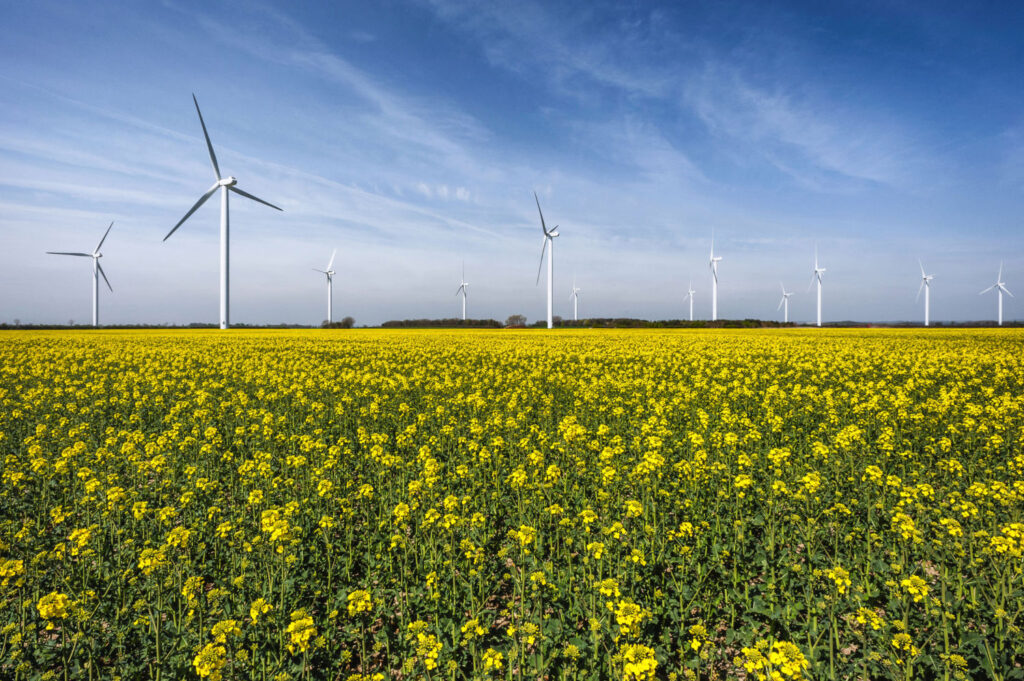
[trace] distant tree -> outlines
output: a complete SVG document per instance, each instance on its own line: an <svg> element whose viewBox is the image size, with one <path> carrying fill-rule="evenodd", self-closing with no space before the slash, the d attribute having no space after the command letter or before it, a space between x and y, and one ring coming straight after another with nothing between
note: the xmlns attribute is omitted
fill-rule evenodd
<svg viewBox="0 0 1024 681"><path fill-rule="evenodd" d="M518 327L525 327L527 322L527 318L523 315L519 314L515 314L508 317L505 322L505 326L513 328Z"/></svg>
<svg viewBox="0 0 1024 681"><path fill-rule="evenodd" d="M20 319L16 318L14 320L14 325L16 326L20 326Z"/></svg>
<svg viewBox="0 0 1024 681"><path fill-rule="evenodd" d="M350 329L354 326L354 318L350 316L345 316L341 321L341 328Z"/></svg>
<svg viewBox="0 0 1024 681"><path fill-rule="evenodd" d="M74 319L70 319L68 323L69 326L74 326L75 324Z"/></svg>
<svg viewBox="0 0 1024 681"><path fill-rule="evenodd" d="M552 321L553 325L558 325L562 323L563 322L563 318L559 315L555 315L552 317Z"/></svg>

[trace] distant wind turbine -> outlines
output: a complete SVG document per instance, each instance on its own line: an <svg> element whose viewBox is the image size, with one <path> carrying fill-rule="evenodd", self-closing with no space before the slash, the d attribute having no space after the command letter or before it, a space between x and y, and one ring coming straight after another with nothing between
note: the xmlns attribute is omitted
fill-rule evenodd
<svg viewBox="0 0 1024 681"><path fill-rule="evenodd" d="M578 321L578 300L581 289L576 286L576 279L574 274L573 281L573 285L569 296L573 301L573 305L574 321Z"/></svg>
<svg viewBox="0 0 1024 681"><path fill-rule="evenodd" d="M788 303L789 297L793 296L793 292L786 292L784 285L780 281L780 286L782 290L782 297L777 310L784 307L784 323L788 323Z"/></svg>
<svg viewBox="0 0 1024 681"><path fill-rule="evenodd" d="M996 283L980 292L979 296L993 289L996 289L998 296L998 325L1002 326L1003 308L1003 304L1002 295L1004 292L1011 297L1014 297L1012 293L1006 288L1005 284L1002 280L1002 274L1003 264L1001 261Z"/></svg>
<svg viewBox="0 0 1024 681"><path fill-rule="evenodd" d="M468 282L465 281L464 261L463 260L461 283L455 294L457 297L461 292L462 296L462 320L466 321L466 303Z"/></svg>
<svg viewBox="0 0 1024 681"><path fill-rule="evenodd" d="M536 193L534 192L542 227L544 238L537 277L538 284L544 260L545 250L550 245L548 256L547 308L547 328L553 328L553 283L554 273L553 258L554 238L559 237L558 226L549 231L546 226Z"/></svg>
<svg viewBox="0 0 1024 681"><path fill-rule="evenodd" d="M46 252L49 254L64 255L80 257L91 257L93 260L93 292L92 325L97 328L99 324L98 313L99 289L98 283L99 277L101 275L112 293L112 288L102 267L99 263L99 259L102 257L101 248L114 223L112 221L97 246L92 253L72 252Z"/></svg>
<svg viewBox="0 0 1024 681"><path fill-rule="evenodd" d="M332 269L336 254L335 248L325 270L320 270L316 268L311 268L315 271L325 274L327 286L327 320L328 324L332 324L332 316L333 306L332 302L333 276L336 272Z"/></svg>
<svg viewBox="0 0 1024 681"><path fill-rule="evenodd" d="M684 301L689 300L689 319L692 323L693 319L693 315L694 295L696 292L692 287L692 279L688 284L688 290L687 295L684 299Z"/></svg>
<svg viewBox="0 0 1024 681"><path fill-rule="evenodd" d="M220 171L210 138L207 131L194 93L193 98L203 131L209 154L215 174L216 182L193 206L164 238L164 242L219 189L221 190L220 253L221 257L220 280L220 329L228 329L230 324L229 310L229 190L240 195L280 211L283 209L237 188L237 180L234 176L222 177Z"/></svg>
<svg viewBox="0 0 1024 681"><path fill-rule="evenodd" d="M822 275L827 269L819 267L818 258L817 246L815 246L815 257L814 268L811 281L809 285L808 292L817 279L817 326L820 327L822 322L821 308L822 292Z"/></svg>
<svg viewBox="0 0 1024 681"><path fill-rule="evenodd" d="M916 299L920 299L921 293L923 289L925 295L924 308L924 326L929 326L930 308L930 284L935 275L927 275L923 267L923 263L919 259L919 264L922 277Z"/></svg>
<svg viewBox="0 0 1024 681"><path fill-rule="evenodd" d="M711 250L709 264L713 279L712 284L712 321L717 320L718 286L718 273L717 275L718 264L723 258L714 256L714 233L711 242Z"/></svg>

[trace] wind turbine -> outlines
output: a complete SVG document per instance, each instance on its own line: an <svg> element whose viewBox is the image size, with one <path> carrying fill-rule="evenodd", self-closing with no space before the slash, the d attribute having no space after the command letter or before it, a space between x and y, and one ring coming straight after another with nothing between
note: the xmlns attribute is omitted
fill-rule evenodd
<svg viewBox="0 0 1024 681"><path fill-rule="evenodd" d="M553 258L554 238L559 237L558 226L549 231L546 226L536 193L534 192L542 227L544 238L537 277L538 284L544 260L545 250L550 245L548 256L547 312L547 328L553 328L553 279L554 275L553 262Z"/></svg>
<svg viewBox="0 0 1024 681"><path fill-rule="evenodd" d="M1001 261L997 278L997 282L984 290L978 294L981 295L993 289L996 289L998 296L998 325L1002 326L1002 312L1003 306L1002 295L1004 292L1011 297L1014 297L1012 293L1006 288L1005 284L1002 280L1002 274L1003 264Z"/></svg>
<svg viewBox="0 0 1024 681"><path fill-rule="evenodd" d="M921 262L919 259L919 263L922 278L916 299L920 299L921 293L923 289L925 295L924 320L924 326L929 326L930 304L930 284L935 275L927 275L924 270Z"/></svg>
<svg viewBox="0 0 1024 681"><path fill-rule="evenodd" d="M709 265L713 278L712 285L712 321L717 320L718 276L717 273L718 264L723 258L714 256L714 235L713 233L711 243L711 249Z"/></svg>
<svg viewBox="0 0 1024 681"><path fill-rule="evenodd" d="M212 145L194 93L193 98L203 131L209 154L215 174L216 182L193 206L164 238L164 242L219 189L221 190L220 251L220 329L227 329L230 323L229 314L229 190L240 195L280 211L283 209L237 188L237 180L234 176L222 177Z"/></svg>
<svg viewBox="0 0 1024 681"><path fill-rule="evenodd" d="M98 281L101 274L104 280L112 293L112 288L98 260L103 256L100 250L114 223L111 222L93 253L71 252L46 252L49 254L64 255L80 257L91 257L93 260L93 294L92 325L98 328L98 312L99 290Z"/></svg>
<svg viewBox="0 0 1024 681"><path fill-rule="evenodd" d="M462 320L466 322L466 303L468 282L465 281L464 264L463 260L462 269L462 276L460 285L455 294L457 296L461 293L463 298L462 303Z"/></svg>
<svg viewBox="0 0 1024 681"><path fill-rule="evenodd" d="M693 319L693 313L694 295L696 292L692 287L692 279L688 284L688 290L687 295L684 299L684 301L689 300L689 319L692 323Z"/></svg>
<svg viewBox="0 0 1024 681"><path fill-rule="evenodd" d="M574 321L578 321L578 300L581 289L576 286L576 279L574 274L573 281L573 285L569 297L573 299L573 303Z"/></svg>
<svg viewBox="0 0 1024 681"><path fill-rule="evenodd" d="M815 247L815 259L814 268L811 281L809 285L808 292L817 279L817 326L821 327L821 306L822 284L822 275L827 269L819 267L817 247Z"/></svg>
<svg viewBox="0 0 1024 681"><path fill-rule="evenodd" d="M332 269L336 254L336 250L335 248L329 262L325 270L320 270L316 268L311 268L315 271L325 274L327 283L327 320L328 324L332 324L332 314L333 306L332 302L333 276L336 272Z"/></svg>
<svg viewBox="0 0 1024 681"><path fill-rule="evenodd" d="M777 310L784 307L784 323L788 323L788 303L789 297L793 296L793 292L786 292L784 285L780 281L780 286L782 290L782 297Z"/></svg>

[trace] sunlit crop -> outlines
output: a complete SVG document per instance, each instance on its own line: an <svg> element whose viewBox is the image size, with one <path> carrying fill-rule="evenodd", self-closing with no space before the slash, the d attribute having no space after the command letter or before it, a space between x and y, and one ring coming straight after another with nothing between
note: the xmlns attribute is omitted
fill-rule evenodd
<svg viewBox="0 0 1024 681"><path fill-rule="evenodd" d="M628 679L1020 679L1024 650L1024 365L1024 334L1011 330L961 332L921 331L197 332L8 333L0 346L0 677L166 679Z"/></svg>

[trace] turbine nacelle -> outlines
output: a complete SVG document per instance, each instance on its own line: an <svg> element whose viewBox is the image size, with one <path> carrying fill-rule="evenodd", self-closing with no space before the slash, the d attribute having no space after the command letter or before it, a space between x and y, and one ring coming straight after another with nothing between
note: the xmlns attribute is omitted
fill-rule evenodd
<svg viewBox="0 0 1024 681"><path fill-rule="evenodd" d="M217 183L218 186L231 187L237 185L237 179L232 176L227 177L219 179Z"/></svg>

